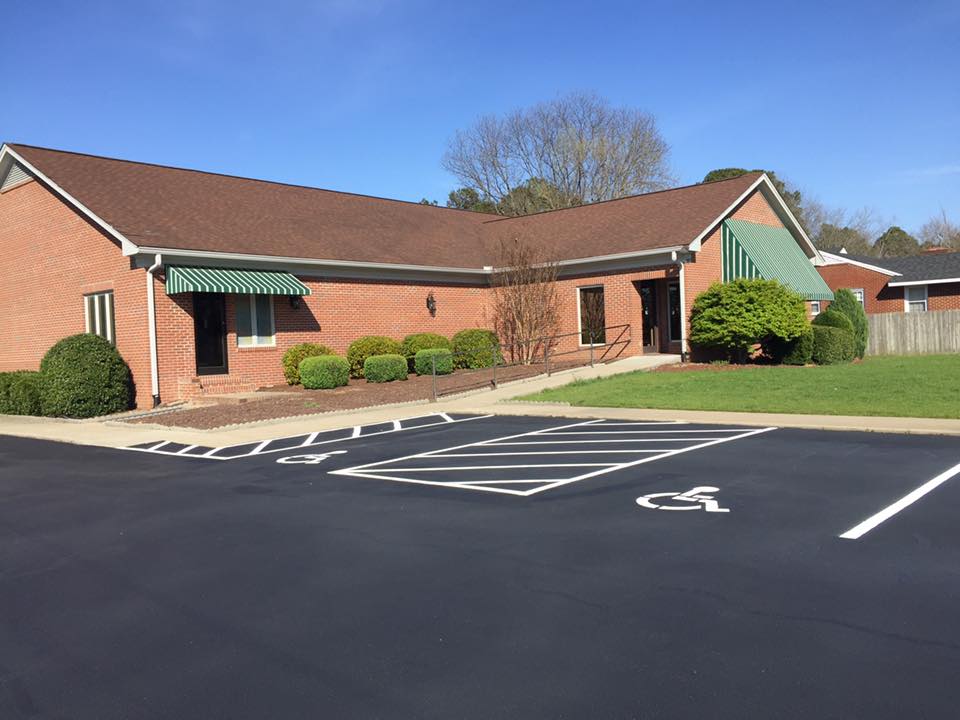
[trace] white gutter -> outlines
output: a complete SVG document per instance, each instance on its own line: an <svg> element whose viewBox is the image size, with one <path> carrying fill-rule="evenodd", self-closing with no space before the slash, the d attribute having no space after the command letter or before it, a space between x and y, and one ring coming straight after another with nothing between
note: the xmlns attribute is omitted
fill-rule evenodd
<svg viewBox="0 0 960 720"><path fill-rule="evenodd" d="M912 281L889 281L887 284L888 287L902 287L926 285L952 283L960 283L960 277L955 278L945 278L924 280Z"/></svg>
<svg viewBox="0 0 960 720"><path fill-rule="evenodd" d="M159 378L157 344L157 334L156 330L154 274L162 265L162 255L157 253L153 264L147 270L146 280L147 284L147 297L148 329L151 376L151 390L154 408L160 404Z"/></svg>

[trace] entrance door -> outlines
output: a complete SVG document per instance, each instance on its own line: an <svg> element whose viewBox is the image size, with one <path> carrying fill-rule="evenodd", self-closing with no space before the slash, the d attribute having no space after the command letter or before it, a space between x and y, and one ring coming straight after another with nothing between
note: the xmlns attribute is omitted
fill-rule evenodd
<svg viewBox="0 0 960 720"><path fill-rule="evenodd" d="M195 336L196 369L197 375L223 374L227 373L226 320L224 295L219 293L193 293Z"/></svg>
<svg viewBox="0 0 960 720"><path fill-rule="evenodd" d="M639 290L642 307L642 345L644 353L659 353L659 315L657 303L657 282L653 280L644 280L639 283Z"/></svg>

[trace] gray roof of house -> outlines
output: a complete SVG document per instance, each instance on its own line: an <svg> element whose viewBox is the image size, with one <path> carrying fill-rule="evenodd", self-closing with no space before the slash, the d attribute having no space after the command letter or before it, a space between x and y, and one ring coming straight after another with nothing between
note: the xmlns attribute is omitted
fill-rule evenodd
<svg viewBox="0 0 960 720"><path fill-rule="evenodd" d="M856 261L880 267L900 274L900 276L891 278L890 282L897 283L960 278L960 251L951 253L933 253L902 257L887 257L881 258L850 254L844 256Z"/></svg>

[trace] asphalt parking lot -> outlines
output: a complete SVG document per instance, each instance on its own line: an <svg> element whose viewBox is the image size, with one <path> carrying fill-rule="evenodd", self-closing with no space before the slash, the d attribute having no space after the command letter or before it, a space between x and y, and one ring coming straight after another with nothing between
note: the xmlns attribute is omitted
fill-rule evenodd
<svg viewBox="0 0 960 720"><path fill-rule="evenodd" d="M226 448L173 445L161 438L133 450L112 450L0 437L0 718L442 718L955 717L960 696L959 535L960 443L956 438L551 418L430 415L381 425L326 431Z"/></svg>

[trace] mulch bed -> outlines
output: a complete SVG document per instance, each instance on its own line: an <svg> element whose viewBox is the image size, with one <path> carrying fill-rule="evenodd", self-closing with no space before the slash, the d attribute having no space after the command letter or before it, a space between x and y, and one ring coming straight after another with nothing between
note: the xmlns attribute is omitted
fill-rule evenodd
<svg viewBox="0 0 960 720"><path fill-rule="evenodd" d="M381 405L427 400L433 397L432 377L410 375L408 380L383 383L368 383L364 380L351 379L347 386L331 390L308 390L300 386L281 385L262 389L263 400L255 397L245 401L186 408L163 414L132 419L128 422L201 429L211 429L228 425L329 412L358 409ZM437 377L438 394L447 395L491 386L492 374L491 368L471 371L460 370L452 375ZM502 382L532 377L543 373L543 365L503 367L497 369L497 381ZM551 370L570 369L583 363L553 363ZM281 392L286 396L276 397Z"/></svg>

